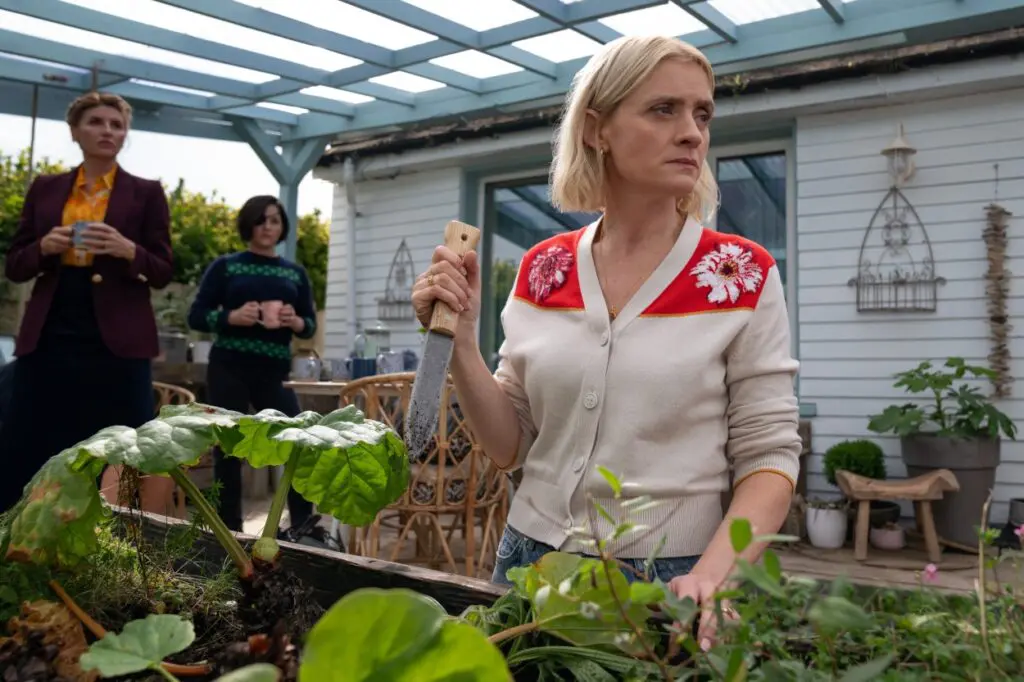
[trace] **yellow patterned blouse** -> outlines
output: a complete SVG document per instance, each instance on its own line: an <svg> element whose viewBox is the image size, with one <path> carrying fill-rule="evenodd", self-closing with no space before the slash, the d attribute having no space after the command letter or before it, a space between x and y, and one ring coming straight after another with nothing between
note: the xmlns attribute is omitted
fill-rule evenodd
<svg viewBox="0 0 1024 682"><path fill-rule="evenodd" d="M110 195L113 188L117 165L90 187L86 186L84 166L80 166L71 192L63 210L62 225L69 226L79 221L92 222L102 222L105 218ZM77 248L73 246L63 253L61 261L65 266L86 267L92 265L94 255L83 248Z"/></svg>

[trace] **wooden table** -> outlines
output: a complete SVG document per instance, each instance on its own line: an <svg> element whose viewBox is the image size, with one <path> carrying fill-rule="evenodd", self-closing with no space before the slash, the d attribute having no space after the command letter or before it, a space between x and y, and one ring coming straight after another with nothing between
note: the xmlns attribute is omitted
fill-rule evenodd
<svg viewBox="0 0 1024 682"><path fill-rule="evenodd" d="M343 381L326 381L291 380L283 382L285 387L293 389L296 393L308 395L329 396L340 396L341 390L345 387L347 382Z"/></svg>
<svg viewBox="0 0 1024 682"><path fill-rule="evenodd" d="M311 410L323 413L331 412L341 406L340 401L341 392L347 383L343 381L303 381L284 381L284 387L294 390L298 397L300 405L303 410Z"/></svg>

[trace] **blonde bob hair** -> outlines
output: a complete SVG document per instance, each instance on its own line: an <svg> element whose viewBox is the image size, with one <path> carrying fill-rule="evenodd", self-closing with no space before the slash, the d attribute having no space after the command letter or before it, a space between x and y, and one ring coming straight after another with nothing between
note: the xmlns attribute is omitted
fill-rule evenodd
<svg viewBox="0 0 1024 682"><path fill-rule="evenodd" d="M554 141L554 152L550 172L551 201L560 211L601 212L605 206L606 179L603 155L584 141L584 129L588 108L596 111L605 119L666 59L678 59L699 65L707 75L713 90L714 76L711 64L701 52L692 46L675 38L660 36L625 36L604 45L575 76L567 97L562 121ZM678 199L677 210L681 218L691 217L702 223L710 221L718 204L719 189L705 159L698 181L691 195Z"/></svg>

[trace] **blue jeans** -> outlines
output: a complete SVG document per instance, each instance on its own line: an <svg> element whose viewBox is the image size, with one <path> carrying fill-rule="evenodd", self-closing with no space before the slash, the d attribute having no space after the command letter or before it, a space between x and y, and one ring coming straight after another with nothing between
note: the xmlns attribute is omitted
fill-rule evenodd
<svg viewBox="0 0 1024 682"><path fill-rule="evenodd" d="M496 550L496 562L491 581L498 584L507 585L512 584L505 576L510 568L532 565L548 552L556 551L554 547L534 540L524 535L507 524ZM667 583L674 577L688 574L700 559L699 555L681 557L655 559L651 565L644 559L620 559L620 561L639 573L651 578L656 577ZM630 571L623 571L629 583L638 577Z"/></svg>

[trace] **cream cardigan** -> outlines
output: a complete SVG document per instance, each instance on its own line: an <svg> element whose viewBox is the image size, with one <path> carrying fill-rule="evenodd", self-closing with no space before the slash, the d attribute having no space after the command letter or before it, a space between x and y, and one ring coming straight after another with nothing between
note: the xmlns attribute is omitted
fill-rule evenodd
<svg viewBox="0 0 1024 682"><path fill-rule="evenodd" d="M689 219L668 255L613 321L609 319L590 249L598 223L545 240L524 254L514 289L501 315L505 336L495 377L516 408L522 431L520 450L510 469L523 468L523 480L514 497L507 522L528 537L570 552L593 552L571 536L570 529L597 522L598 532L605 536L613 526L589 511L588 495L616 517L623 515L596 466L604 465L629 485L628 496L648 495L661 503L631 516L648 530L628 536L614 548L622 558L644 558L665 538L659 557L701 555L722 521L721 493L727 489L731 467L736 485L755 472L769 471L795 482L799 468L798 406L793 384L798 364L791 356L788 317L778 268L767 250L746 239L706 229Z"/></svg>

